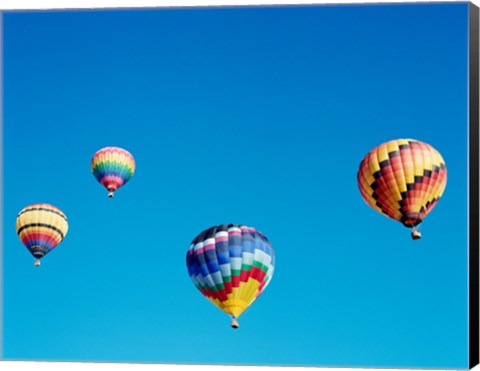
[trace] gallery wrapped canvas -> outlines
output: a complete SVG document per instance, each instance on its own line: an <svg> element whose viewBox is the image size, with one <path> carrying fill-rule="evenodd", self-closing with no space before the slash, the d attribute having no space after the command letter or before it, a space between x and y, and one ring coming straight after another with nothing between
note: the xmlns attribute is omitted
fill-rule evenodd
<svg viewBox="0 0 480 371"><path fill-rule="evenodd" d="M55 361L210 365L470 369L479 361L479 120L479 7L469 2L436 3L223 6L2 11L2 242L2 361Z"/></svg>

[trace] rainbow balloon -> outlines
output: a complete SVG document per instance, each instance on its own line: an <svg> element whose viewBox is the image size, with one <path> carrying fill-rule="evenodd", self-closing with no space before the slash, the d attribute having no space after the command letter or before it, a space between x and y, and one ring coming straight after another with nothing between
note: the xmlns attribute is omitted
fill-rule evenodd
<svg viewBox="0 0 480 371"><path fill-rule="evenodd" d="M109 191L108 197L113 197L116 190L128 182L133 175L135 170L135 161L132 155L124 149L117 147L105 147L96 152L91 161L91 170L96 179Z"/></svg>

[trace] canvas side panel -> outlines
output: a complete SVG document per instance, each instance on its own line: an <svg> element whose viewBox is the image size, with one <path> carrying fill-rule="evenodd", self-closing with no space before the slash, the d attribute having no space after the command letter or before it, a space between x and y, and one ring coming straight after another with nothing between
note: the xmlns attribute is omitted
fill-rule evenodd
<svg viewBox="0 0 480 371"><path fill-rule="evenodd" d="M469 367L472 368L479 363L479 8L470 2L469 15L469 158L469 259Z"/></svg>
<svg viewBox="0 0 480 371"><path fill-rule="evenodd" d="M4 156L3 153L4 149L3 140L3 85L3 16L3 12L0 12L0 360L3 359L3 351L4 347L3 340L4 327L3 325L4 321L3 314L3 284L4 280L3 273L4 272L3 265L3 251L4 239L3 226L4 222L3 213L4 198L3 185L4 172L3 161Z"/></svg>

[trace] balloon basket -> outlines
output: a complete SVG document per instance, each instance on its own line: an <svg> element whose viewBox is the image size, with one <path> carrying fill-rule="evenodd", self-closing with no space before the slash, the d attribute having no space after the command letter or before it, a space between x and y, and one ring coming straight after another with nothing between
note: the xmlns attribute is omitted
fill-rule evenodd
<svg viewBox="0 0 480 371"><path fill-rule="evenodd" d="M108 195L109 198L113 198L114 196L114 192L112 191L113 192L109 192Z"/></svg>
<svg viewBox="0 0 480 371"><path fill-rule="evenodd" d="M411 234L411 236L413 240L417 240L421 238L422 237L420 232L418 230L414 228Z"/></svg>
<svg viewBox="0 0 480 371"><path fill-rule="evenodd" d="M231 327L235 329L237 329L239 326L238 320L235 318L233 318L231 322Z"/></svg>
<svg viewBox="0 0 480 371"><path fill-rule="evenodd" d="M39 267L40 265L40 261L38 260L36 260L34 264L35 267Z"/></svg>

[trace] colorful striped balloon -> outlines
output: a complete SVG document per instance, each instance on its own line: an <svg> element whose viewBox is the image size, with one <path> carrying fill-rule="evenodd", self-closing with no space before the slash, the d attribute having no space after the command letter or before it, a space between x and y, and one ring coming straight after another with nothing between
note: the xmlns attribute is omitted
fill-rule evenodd
<svg viewBox="0 0 480 371"><path fill-rule="evenodd" d="M444 160L438 151L428 144L412 139L397 139L380 145L367 154L360 164L357 176L358 184L362 197L369 206L381 213L400 222L405 226L413 229L411 238L416 239L421 237L420 233L415 227L420 224L425 217L433 208L437 204L445 189L447 180L447 171Z"/></svg>
<svg viewBox="0 0 480 371"><path fill-rule="evenodd" d="M197 289L214 304L226 313L232 316L232 327L237 329L238 325L237 319L246 308L261 294L272 278L275 260L273 248L267 237L254 228L243 225L231 224L212 227L202 232L193 240L187 253L186 261L188 272Z"/></svg>
<svg viewBox="0 0 480 371"><path fill-rule="evenodd" d="M91 169L94 176L109 192L107 197L113 197L115 191L126 183L133 176L135 169L135 161L132 155L124 149L117 147L105 147L96 152L91 161Z"/></svg>
<svg viewBox="0 0 480 371"><path fill-rule="evenodd" d="M47 204L38 203L30 205L21 210L18 215L16 221L16 230L19 237L22 242L36 259L34 266L40 266L40 259L56 247L66 236L68 229L68 223L67 218L61 210L54 206Z"/></svg>

